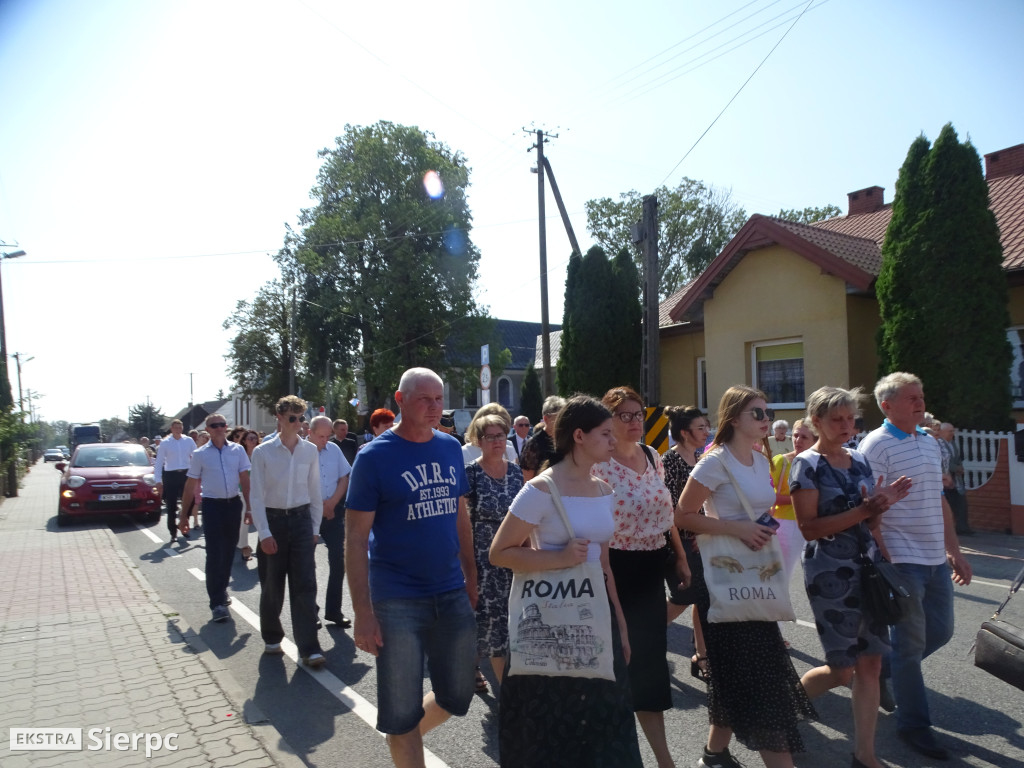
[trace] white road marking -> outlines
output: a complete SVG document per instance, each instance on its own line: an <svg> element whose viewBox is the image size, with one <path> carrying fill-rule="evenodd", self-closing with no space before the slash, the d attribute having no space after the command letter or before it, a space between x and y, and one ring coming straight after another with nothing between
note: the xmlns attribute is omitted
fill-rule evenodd
<svg viewBox="0 0 1024 768"><path fill-rule="evenodd" d="M303 669L328 692L377 732L381 737L385 735L376 730L377 708L323 666L315 671L307 668L299 662L297 646L286 636L280 643L285 655ZM259 628L259 616L240 601L233 599L228 608L258 632ZM424 746L425 762L427 768L450 768L447 764ZM200 580L205 581L205 574L197 568L189 568L188 572Z"/></svg>
<svg viewBox="0 0 1024 768"><path fill-rule="evenodd" d="M797 619L795 623L800 626L816 629L816 624L812 622L804 621L806 620Z"/></svg>
<svg viewBox="0 0 1024 768"><path fill-rule="evenodd" d="M149 528L135 523L135 527L154 543L161 543L164 541L159 537Z"/></svg>

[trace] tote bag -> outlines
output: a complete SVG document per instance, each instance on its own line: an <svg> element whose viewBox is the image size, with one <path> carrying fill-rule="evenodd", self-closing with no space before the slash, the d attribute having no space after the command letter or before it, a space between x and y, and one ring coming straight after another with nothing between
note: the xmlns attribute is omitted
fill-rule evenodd
<svg viewBox="0 0 1024 768"><path fill-rule="evenodd" d="M596 678L614 680L611 615L601 563L587 561L566 569L514 572L509 599L509 634L510 654L509 675L535 675ZM549 487L551 498L571 538L575 535L555 483L548 478L543 478Z"/></svg>
<svg viewBox="0 0 1024 768"><path fill-rule="evenodd" d="M767 544L756 552L734 536L701 534L697 538L704 569L704 577L710 597L709 622L716 623L747 621L795 621L795 615L789 598L789 586L786 581L781 548L776 537L772 536ZM727 463L717 456L712 455L706 460L717 460L721 462L740 501L752 521L758 520Z"/></svg>

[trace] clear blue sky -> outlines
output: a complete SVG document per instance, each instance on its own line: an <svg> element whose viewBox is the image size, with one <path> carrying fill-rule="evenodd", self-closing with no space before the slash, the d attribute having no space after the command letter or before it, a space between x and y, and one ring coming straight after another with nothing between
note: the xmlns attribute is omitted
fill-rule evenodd
<svg viewBox="0 0 1024 768"><path fill-rule="evenodd" d="M191 371L198 402L227 389L225 317L277 273L270 257L308 198L319 164L316 154L345 129L383 119L419 126L466 155L472 168L473 239L482 251L478 298L497 318L540 320L535 177L523 127L535 123L561 135L545 147L582 246L588 247L584 201L674 183L685 175L727 190L750 213L833 203L845 210L847 192L878 184L891 200L898 170L915 135L934 137L949 120L983 154L1024 142L1022 95L1024 4L1018 0L825 0L816 0L782 40L806 2L779 0L556 2L544 8L473 2L362 4L315 1L1 0L0 10L0 242L19 245L29 255L2 264L8 350L36 358L23 367L23 386L41 395L36 404L45 420L125 417L129 406L149 399L169 414L187 404ZM550 200L548 234L552 320L559 322L568 244ZM777 48L681 166L672 170L776 44Z"/></svg>

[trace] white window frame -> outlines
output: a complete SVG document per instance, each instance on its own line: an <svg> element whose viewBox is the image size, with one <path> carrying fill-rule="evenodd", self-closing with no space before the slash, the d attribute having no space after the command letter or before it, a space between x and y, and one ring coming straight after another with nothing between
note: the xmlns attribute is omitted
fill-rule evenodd
<svg viewBox="0 0 1024 768"><path fill-rule="evenodd" d="M802 337L793 337L795 338L781 339L769 341L751 342L750 353L752 386L756 389L761 389L757 379L757 350L764 347L777 346L798 343L803 345L803 341ZM806 402L767 402L768 407L776 409L804 409ZM805 399L806 397L806 354L802 358L805 362L805 377L804 381Z"/></svg>
<svg viewBox="0 0 1024 768"><path fill-rule="evenodd" d="M696 404L698 409L705 413L708 413L707 392L707 357L698 357L696 360Z"/></svg>
<svg viewBox="0 0 1024 768"><path fill-rule="evenodd" d="M1021 370L1020 367L1024 362L1024 349L1021 349L1021 342L1024 342L1024 325L1016 325L1008 327L1006 332L1008 341L1010 342L1013 359L1010 372L1011 392L1013 387L1013 373L1014 369ZM1024 408L1024 398L1019 399L1014 397L1013 404L1013 408ZM1011 332L1018 333L1017 344L1009 338ZM1020 383L1023 391L1024 389L1024 376L1022 374Z"/></svg>

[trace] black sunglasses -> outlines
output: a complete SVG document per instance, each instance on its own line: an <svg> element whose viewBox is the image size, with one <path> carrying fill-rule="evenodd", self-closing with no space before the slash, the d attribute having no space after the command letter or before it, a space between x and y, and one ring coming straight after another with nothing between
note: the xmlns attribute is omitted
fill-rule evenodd
<svg viewBox="0 0 1024 768"><path fill-rule="evenodd" d="M769 420L774 418L774 410L770 408L762 409L758 407L755 407L744 412L750 413L756 421Z"/></svg>
<svg viewBox="0 0 1024 768"><path fill-rule="evenodd" d="M301 422L305 422L306 420L305 416L290 415L288 418L289 423L294 423L297 421Z"/></svg>
<svg viewBox="0 0 1024 768"><path fill-rule="evenodd" d="M214 423L208 423L207 426L208 429L213 429L226 428L227 424L224 422L218 422Z"/></svg>

